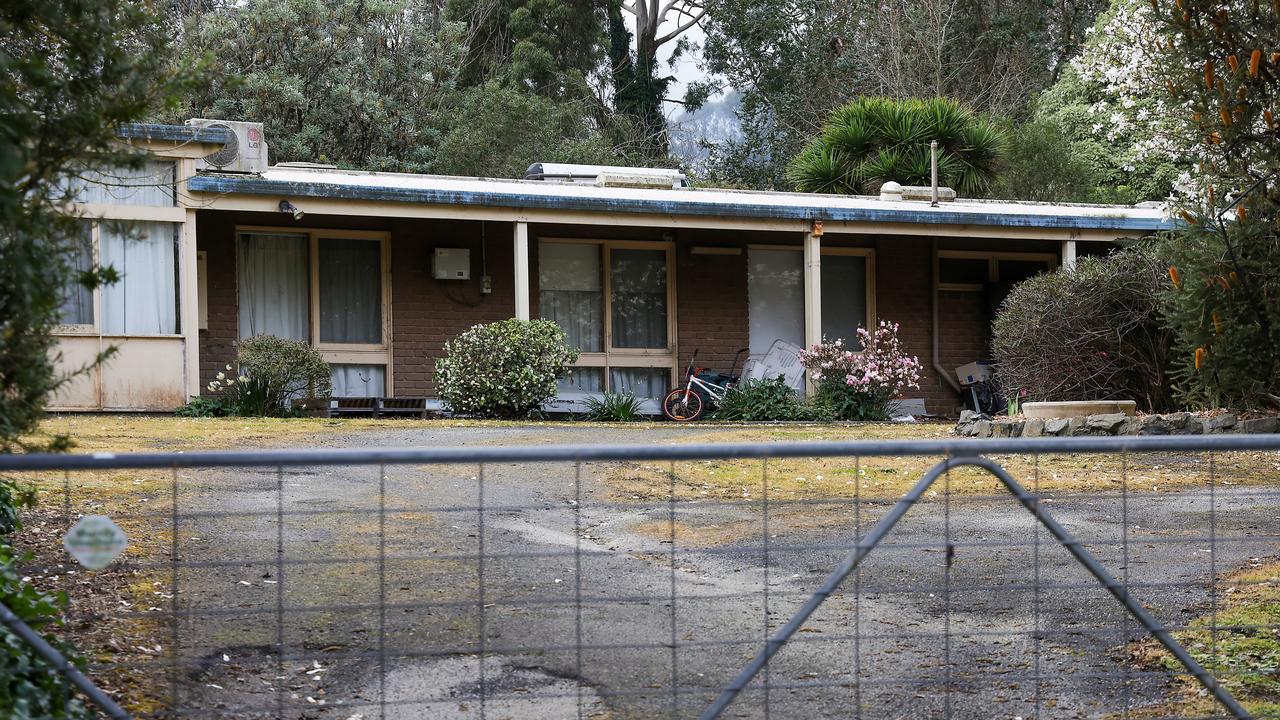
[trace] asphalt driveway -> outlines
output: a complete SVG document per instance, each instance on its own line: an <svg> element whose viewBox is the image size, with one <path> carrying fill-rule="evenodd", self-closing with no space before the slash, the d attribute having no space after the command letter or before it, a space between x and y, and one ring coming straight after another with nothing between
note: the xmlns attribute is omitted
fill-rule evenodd
<svg viewBox="0 0 1280 720"><path fill-rule="evenodd" d="M181 648L186 665L179 704L185 717L454 718L695 717L840 561L857 532L883 515L890 504L804 499L762 503L759 498L669 502L619 494L603 465L530 464L411 467L378 467L187 471L181 474L178 593ZM730 708L727 717L1100 717L1161 703L1167 696L1168 677L1126 659L1126 643L1142 635L1114 601L1008 497L953 497L940 492L913 509L857 575L824 605L767 670ZM1176 626L1205 611L1209 576L1276 553L1280 500L1265 487L1223 488L1211 498L1203 491L1056 495L1047 506L1117 577L1128 577L1144 604L1161 620ZM324 439L334 446L412 446L662 442L681 439L688 429L669 425L639 429L567 426L397 427ZM678 527L714 528L716 533L669 539L671 517ZM279 637L287 649L281 665L270 650Z"/></svg>

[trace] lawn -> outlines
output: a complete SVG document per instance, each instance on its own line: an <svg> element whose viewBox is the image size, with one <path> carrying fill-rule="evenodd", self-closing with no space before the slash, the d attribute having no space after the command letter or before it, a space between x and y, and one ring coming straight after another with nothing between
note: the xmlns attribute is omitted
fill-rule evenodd
<svg viewBox="0 0 1280 720"><path fill-rule="evenodd" d="M664 499L674 490L677 499L725 499L760 498L767 476L769 496L776 499L842 499L857 495L868 500L892 500L905 494L940 457L902 456L898 457L770 459L766 464L758 460L712 460L666 463L621 462L610 471L608 480L620 496L636 499ZM1280 452L1238 452L1228 453L1137 453L1126 455L991 455L1027 488L1050 492L1101 491L1165 492L1207 485L1211 478L1221 487L1272 484L1280 467ZM871 423L852 425L824 425L808 427L720 427L689 435L681 441L707 443L760 443L794 441L832 441L874 439L949 439L950 424L928 423L905 424ZM950 489L955 494L984 495L1005 492L997 480L983 470L961 467L951 472ZM945 484L941 479L934 489L940 492Z"/></svg>

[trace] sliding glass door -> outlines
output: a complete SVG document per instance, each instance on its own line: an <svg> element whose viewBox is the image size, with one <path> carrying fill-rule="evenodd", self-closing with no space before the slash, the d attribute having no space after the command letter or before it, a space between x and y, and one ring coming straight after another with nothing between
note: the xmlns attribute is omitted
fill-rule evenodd
<svg viewBox="0 0 1280 720"><path fill-rule="evenodd" d="M331 365L334 397L371 397L391 394L389 329L387 325L389 299L386 234L380 233L321 231L285 232L267 229L241 230L238 234L239 266L239 326L241 338L263 333L313 343Z"/></svg>
<svg viewBox="0 0 1280 720"><path fill-rule="evenodd" d="M641 398L661 398L669 388L675 363L673 299L671 243L565 240L542 240L539 246L539 304L541 317L555 321L565 330L569 342L581 350L581 358L570 376L561 381L561 394L631 391Z"/></svg>

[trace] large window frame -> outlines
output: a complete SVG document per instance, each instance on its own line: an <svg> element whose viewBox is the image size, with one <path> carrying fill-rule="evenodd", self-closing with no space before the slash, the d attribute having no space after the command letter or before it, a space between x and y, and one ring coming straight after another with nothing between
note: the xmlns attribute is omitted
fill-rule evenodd
<svg viewBox="0 0 1280 720"><path fill-rule="evenodd" d="M1001 282L999 274L999 265L1001 260L1046 262L1048 272L1052 272L1058 267L1059 257L1054 253L1013 251L938 250L934 259L933 267L934 279L939 290L952 291L982 292L988 283ZM987 283L942 283L940 269L942 259L987 260Z"/></svg>
<svg viewBox="0 0 1280 720"><path fill-rule="evenodd" d="M242 234L276 234L306 236L308 251L308 315L310 342L330 365L376 365L385 367L385 389L380 395L394 396L394 371L392 333L392 299L390 253L390 232L315 228L296 228L285 226L236 226L234 231L237 238ZM322 342L320 336L320 269L319 246L321 239L360 240L380 243L381 343L344 343ZM241 261L237 252L237 264Z"/></svg>
<svg viewBox="0 0 1280 720"><path fill-rule="evenodd" d="M582 352L574 367L600 368L603 376L602 386L606 392L612 391L612 368L664 368L668 370L668 387L674 387L678 353L676 300L675 243L671 241L615 240L551 237L538 237L539 248L544 244L584 244L600 246L601 289L603 308L603 350L599 352ZM617 348L613 346L612 269L611 252L618 249L662 250L666 258L667 348Z"/></svg>
<svg viewBox="0 0 1280 720"><path fill-rule="evenodd" d="M181 292L182 274L181 250L178 239L182 223L171 213L137 213L121 212L121 207L112 212L105 211L111 206L76 206L81 207L97 207L101 213L96 216L79 215L78 219L90 226L90 257L93 268L102 268L102 223L119 223L123 225L136 222L152 222L171 226L175 234L173 243L174 261L173 292L175 331L156 333L128 332L107 332L102 328L105 309L104 288L101 284L92 288L92 323L58 323L51 334L73 336L99 336L109 338L185 338L186 332L183 321ZM145 211L147 207L122 206L134 211L141 209ZM133 217L129 215L144 215L147 217Z"/></svg>
<svg viewBox="0 0 1280 720"><path fill-rule="evenodd" d="M823 246L819 249L822 256L859 256L865 258L865 315L863 327L873 331L877 319L876 296L876 279L875 248L832 246ZM803 252L803 246L797 245L773 244L748 244L747 249L748 254L752 249L763 250ZM800 291L803 293L803 277Z"/></svg>

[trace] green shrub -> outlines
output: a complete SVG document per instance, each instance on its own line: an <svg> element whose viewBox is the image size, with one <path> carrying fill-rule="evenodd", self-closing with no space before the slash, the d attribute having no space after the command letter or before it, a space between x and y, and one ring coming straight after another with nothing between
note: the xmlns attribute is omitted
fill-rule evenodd
<svg viewBox="0 0 1280 720"><path fill-rule="evenodd" d="M1101 257L1081 257L1072 268L1036 276L1016 285L1001 306L992 328L992 345L999 383L1011 397L1025 389L1027 400L1046 401L1099 400L1135 400L1143 411L1162 412L1171 408L1171 389L1167 375L1172 335L1162 324L1158 299L1166 275L1165 248L1156 244L1143 244Z"/></svg>
<svg viewBox="0 0 1280 720"><path fill-rule="evenodd" d="M606 422L631 422L640 420L644 417L640 411L641 401L629 389L618 393L606 392L601 398L589 397L585 400L587 411L583 416L588 420Z"/></svg>
<svg viewBox="0 0 1280 720"><path fill-rule="evenodd" d="M568 365L576 361L580 353L567 345L564 331L554 321L510 319L473 327L445 344L444 357L436 362L435 371L437 388L443 402L456 414L495 418L524 418L557 394L557 379Z"/></svg>
<svg viewBox="0 0 1280 720"><path fill-rule="evenodd" d="M731 388L717 405L710 417L715 420L728 421L776 421L825 419L825 413L819 408L804 402L782 376L770 379L747 380Z"/></svg>
<svg viewBox="0 0 1280 720"><path fill-rule="evenodd" d="M245 416L282 416L292 414L291 401L295 398L327 397L332 393L331 368L319 351L305 341L292 341L269 335L257 335L238 343L238 375L230 364L206 388L216 395L218 403L225 414Z"/></svg>
<svg viewBox="0 0 1280 720"><path fill-rule="evenodd" d="M97 716L87 709L76 696L72 685L43 660L24 642L0 625L0 707L8 713L5 717L20 720L40 718L92 718ZM38 632L74 664L82 665L72 648L44 632L52 626L61 624L61 612L66 603L66 594L49 595L22 581L14 563L18 560L9 546L0 541L0 601L29 626Z"/></svg>
<svg viewBox="0 0 1280 720"><path fill-rule="evenodd" d="M235 413L229 412L222 397L204 396L199 396L191 399L189 403L174 410L174 415L181 417L219 417Z"/></svg>

